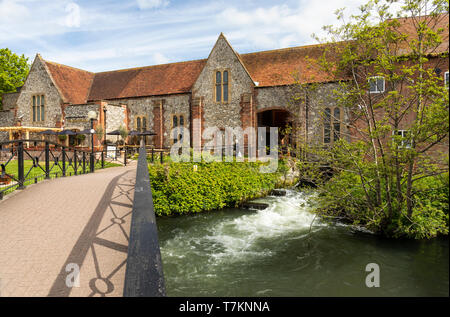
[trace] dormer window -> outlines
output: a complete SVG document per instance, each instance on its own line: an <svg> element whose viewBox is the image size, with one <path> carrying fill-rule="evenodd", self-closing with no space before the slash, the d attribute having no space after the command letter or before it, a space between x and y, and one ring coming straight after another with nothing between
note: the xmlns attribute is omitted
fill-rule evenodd
<svg viewBox="0 0 450 317"><path fill-rule="evenodd" d="M219 103L227 103L228 101L229 89L229 72L226 70L222 71L216 71L215 76L215 101Z"/></svg>
<svg viewBox="0 0 450 317"><path fill-rule="evenodd" d="M385 81L384 77L380 76L376 76L374 77L370 77L368 81L369 81L369 91L371 94L374 93L383 93L385 90Z"/></svg>

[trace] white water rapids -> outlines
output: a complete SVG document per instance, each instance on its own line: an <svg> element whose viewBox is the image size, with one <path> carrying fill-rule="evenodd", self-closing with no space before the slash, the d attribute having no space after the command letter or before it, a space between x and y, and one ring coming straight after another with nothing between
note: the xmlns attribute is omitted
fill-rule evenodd
<svg viewBox="0 0 450 317"><path fill-rule="evenodd" d="M216 265L226 262L231 262L250 259L248 258L270 256L273 251L262 246L261 242L267 239L276 239L289 235L289 239L296 239L305 237L309 232L311 225L314 219L313 231L323 226L310 211L307 195L293 190L287 190L287 195L279 197L268 197L257 201L269 203L269 207L263 210L249 211L245 214L213 224L211 227L205 228L201 235L195 234L195 230L181 230L171 239L166 241L162 247L163 256L183 258L190 253L201 255L209 254L209 264Z"/></svg>

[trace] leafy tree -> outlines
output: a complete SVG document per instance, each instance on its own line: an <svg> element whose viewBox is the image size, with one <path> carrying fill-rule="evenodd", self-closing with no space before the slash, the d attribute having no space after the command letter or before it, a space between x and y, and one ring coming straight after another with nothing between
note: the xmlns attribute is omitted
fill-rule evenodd
<svg viewBox="0 0 450 317"><path fill-rule="evenodd" d="M444 36L448 37L448 0L424 0L384 1L372 0L360 7L360 13L347 18L342 10L336 11L341 26L324 26L330 39L320 63L323 69L334 75L340 86L333 92L337 103L348 115L344 123L348 134L341 133L340 140L330 148L308 148L309 154L330 165L336 171L333 179L322 186L322 208L326 213L343 216L356 223L364 224L374 230L389 236L409 236L420 238L433 236L439 233L448 233L448 207L438 210L425 196L427 192L433 194L448 181L448 152L449 106L448 88L443 85L443 67L448 64L448 43L444 42ZM401 6L395 16L391 12L393 3ZM440 196L448 206L448 194ZM376 78L384 78L384 88L381 81L377 82ZM427 186L422 185L428 179Z"/></svg>
<svg viewBox="0 0 450 317"><path fill-rule="evenodd" d="M19 56L7 48L2 48L4 49L0 49L0 111L2 108L2 93L15 92L17 88L22 86L28 74L30 67L28 63L28 59L23 54Z"/></svg>

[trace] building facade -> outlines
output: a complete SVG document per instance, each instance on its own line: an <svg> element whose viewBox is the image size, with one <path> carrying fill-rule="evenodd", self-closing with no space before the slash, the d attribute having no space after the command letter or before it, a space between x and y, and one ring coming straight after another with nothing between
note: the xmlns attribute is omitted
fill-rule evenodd
<svg viewBox="0 0 450 317"><path fill-rule="evenodd" d="M174 128L186 128L192 135L203 132L207 127L217 127L220 131L227 127L236 128L280 127L279 141L284 144L296 139L315 144L332 143L333 137L323 123L323 112L329 111L341 119L333 129L342 137L351 138L350 132L345 124L349 114L338 108L332 93L338 86L338 81L347 78L333 78L320 68L318 61L322 55L325 45L312 45L245 54L238 54L221 33L206 59L105 72L94 73L47 61L37 54L25 83L18 91L3 95L3 109L0 113L0 141L21 138L42 138L34 133L40 128L53 128L81 130L90 128L88 112L92 110L98 113L95 127L100 126L108 132L124 127L130 130L149 130L155 133L150 142L157 148L168 148L180 138L179 134L172 133ZM286 127L291 127L295 133L288 136L281 131ZM448 74L448 59L443 73ZM110 141L116 141L117 137L107 136Z"/></svg>

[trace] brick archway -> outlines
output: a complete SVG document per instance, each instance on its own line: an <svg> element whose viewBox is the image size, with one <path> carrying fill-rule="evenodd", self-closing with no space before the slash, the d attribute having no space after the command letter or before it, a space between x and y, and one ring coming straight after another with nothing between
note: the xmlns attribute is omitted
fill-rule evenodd
<svg viewBox="0 0 450 317"><path fill-rule="evenodd" d="M279 146L284 147L282 146L292 145L291 129L293 124L293 117L291 113L284 108L265 108L267 109L262 109L257 112L257 127L278 127L278 142ZM266 138L268 141L269 133L269 128L266 131L267 135Z"/></svg>

